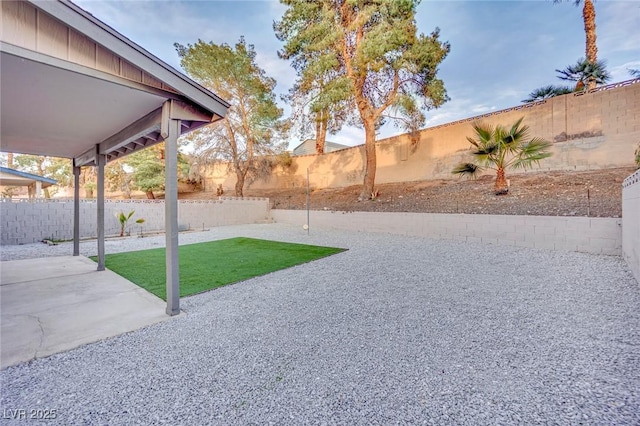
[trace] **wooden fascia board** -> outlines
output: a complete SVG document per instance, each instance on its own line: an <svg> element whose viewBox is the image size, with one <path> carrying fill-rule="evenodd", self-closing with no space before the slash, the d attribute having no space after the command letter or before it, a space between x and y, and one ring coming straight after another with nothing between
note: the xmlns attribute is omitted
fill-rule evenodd
<svg viewBox="0 0 640 426"><path fill-rule="evenodd" d="M171 100L171 106L169 114L170 118L189 121L197 121L210 123L216 115L194 105L175 100Z"/></svg>
<svg viewBox="0 0 640 426"><path fill-rule="evenodd" d="M96 159L96 149L94 145L86 151L73 159L73 167L80 167L94 164Z"/></svg>

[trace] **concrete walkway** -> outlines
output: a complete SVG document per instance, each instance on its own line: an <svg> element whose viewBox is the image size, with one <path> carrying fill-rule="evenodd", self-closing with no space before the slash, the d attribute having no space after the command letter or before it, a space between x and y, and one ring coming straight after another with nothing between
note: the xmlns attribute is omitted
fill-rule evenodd
<svg viewBox="0 0 640 426"><path fill-rule="evenodd" d="M0 262L1 338L1 368L75 348L87 343L98 341L169 319L165 312L165 302L111 271L96 272L96 263L84 257L65 256Z"/></svg>

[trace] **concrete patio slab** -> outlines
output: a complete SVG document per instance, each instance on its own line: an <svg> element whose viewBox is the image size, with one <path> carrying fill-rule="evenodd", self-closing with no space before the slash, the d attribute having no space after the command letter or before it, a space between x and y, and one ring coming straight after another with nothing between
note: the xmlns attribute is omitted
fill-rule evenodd
<svg viewBox="0 0 640 426"><path fill-rule="evenodd" d="M96 271L96 263L85 257L65 256L0 262L1 348L0 368L3 368L36 358L40 358L128 332L169 319L165 312L165 302L111 271Z"/></svg>

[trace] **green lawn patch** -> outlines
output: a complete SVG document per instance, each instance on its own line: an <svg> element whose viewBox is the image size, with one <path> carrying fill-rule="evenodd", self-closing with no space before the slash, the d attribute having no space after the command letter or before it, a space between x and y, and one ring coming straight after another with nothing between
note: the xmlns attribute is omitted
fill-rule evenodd
<svg viewBox="0 0 640 426"><path fill-rule="evenodd" d="M301 264L344 251L345 249L288 243L240 237L230 239L179 246L180 296L187 296ZM166 282L165 248L158 248L140 251L111 254L105 256L106 267L166 301ZM98 261L95 255L91 260Z"/></svg>

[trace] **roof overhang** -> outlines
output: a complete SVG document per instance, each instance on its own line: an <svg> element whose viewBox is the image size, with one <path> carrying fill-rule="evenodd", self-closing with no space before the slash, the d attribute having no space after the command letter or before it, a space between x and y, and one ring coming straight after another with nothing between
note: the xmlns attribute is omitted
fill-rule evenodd
<svg viewBox="0 0 640 426"><path fill-rule="evenodd" d="M41 187L44 188L58 184L55 180L12 169L3 167L0 167L0 186L29 186L33 185L37 182L41 182Z"/></svg>
<svg viewBox="0 0 640 426"><path fill-rule="evenodd" d="M161 124L170 118L181 120L181 134L222 119L228 107L226 102L161 61L69 1L52 1L38 2L28 1L25 5L60 26L66 28L69 46L73 36L94 44L96 53L107 51L112 61L118 61L121 72L104 72L97 66L88 66L65 59L64 51L51 53L24 47L14 40L10 43L3 39L0 43L0 63L1 111L0 134L2 151L70 158L74 158L76 166L94 164L96 155L103 154L110 161L162 141L167 135ZM139 81L127 77L125 66L138 71ZM42 37L48 30L35 28L36 36ZM146 77L154 82L156 87L146 83ZM65 57L72 58L70 49ZM39 18L35 23L47 21Z"/></svg>

